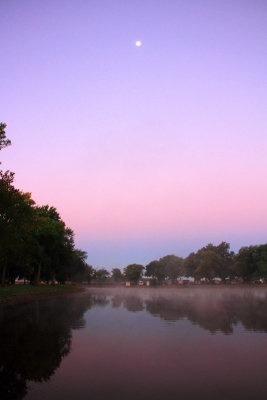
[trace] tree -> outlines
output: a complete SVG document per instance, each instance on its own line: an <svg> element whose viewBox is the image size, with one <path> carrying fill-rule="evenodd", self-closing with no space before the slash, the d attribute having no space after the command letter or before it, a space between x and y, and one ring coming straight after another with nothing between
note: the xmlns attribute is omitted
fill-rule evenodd
<svg viewBox="0 0 267 400"><path fill-rule="evenodd" d="M217 276L221 278L223 281L228 277L233 275L232 269L234 254L234 252L230 251L230 244L225 242L221 242L218 246L216 246L214 250L218 254L220 258L220 263L219 261L217 272Z"/></svg>
<svg viewBox="0 0 267 400"><path fill-rule="evenodd" d="M172 282L174 285L177 281L177 278L183 274L183 258L175 256L176 255L167 255L159 260L160 263L163 264L165 271L166 274Z"/></svg>
<svg viewBox="0 0 267 400"><path fill-rule="evenodd" d="M6 281L6 275L8 271L8 266L14 265L14 263L18 263L21 257L20 255L24 253L28 236L29 226L32 220L34 202L31 198L31 194L22 192L12 186L13 176L8 172L0 174L0 244L1 242L0 251L1 284L4 285Z"/></svg>
<svg viewBox="0 0 267 400"><path fill-rule="evenodd" d="M236 275L242 277L245 282L249 282L253 277L256 278L265 277L267 272L267 264L266 249L267 245L261 245L265 247L257 246L242 247L237 254L234 259L234 264L233 268ZM260 255L262 249L262 258Z"/></svg>
<svg viewBox="0 0 267 400"><path fill-rule="evenodd" d="M184 261L184 268L186 276L193 276L198 279L205 277L209 279L212 279L216 277L220 277L223 281L227 277L232 275L232 265L234 253L230 251L230 247L229 243L222 242L217 246L212 245L214 244L209 244L196 252L198 253L191 253Z"/></svg>
<svg viewBox="0 0 267 400"><path fill-rule="evenodd" d="M197 253L192 252L184 259L183 264L183 268L185 276L190 277L194 277L195 275L195 271L198 265L198 258L196 254Z"/></svg>
<svg viewBox="0 0 267 400"><path fill-rule="evenodd" d="M254 277L258 279L261 278L267 278L267 244L263 244L258 246L257 245L257 250L255 256L254 256L256 264L256 272L254 273Z"/></svg>
<svg viewBox="0 0 267 400"><path fill-rule="evenodd" d="M6 131L5 133L6 124L4 123L0 123L0 151L4 148L12 144L10 140L6 138ZM14 177L14 173L9 171L3 172L1 169L0 172L0 177L1 181L3 179L10 184L13 182ZM0 164L1 166L1 161Z"/></svg>
<svg viewBox="0 0 267 400"><path fill-rule="evenodd" d="M87 264L87 282L89 283L94 279L96 272L94 268L90 265Z"/></svg>
<svg viewBox="0 0 267 400"><path fill-rule="evenodd" d="M113 268L112 271L112 279L116 282L118 282L123 281L124 277L120 269L118 268Z"/></svg>
<svg viewBox="0 0 267 400"><path fill-rule="evenodd" d="M217 271L218 265L220 262L220 258L216 252L215 252L210 249L206 249L201 251L198 255L198 265L195 271L194 272L194 276L199 279L203 277L210 279L214 279L217 275Z"/></svg>
<svg viewBox="0 0 267 400"><path fill-rule="evenodd" d="M4 149L2 148L9 146L7 145L11 145L11 141L10 140L6 138L6 134L5 130L7 125L4 123L0 123L0 150Z"/></svg>
<svg viewBox="0 0 267 400"><path fill-rule="evenodd" d="M102 268L98 270L96 270L95 277L97 281L101 282L105 282L108 278L110 275L109 271L105 270L107 269Z"/></svg>
<svg viewBox="0 0 267 400"><path fill-rule="evenodd" d="M50 207L49 205L46 205L38 207L38 213L40 217L50 218L51 219L58 222L61 221L62 221L60 216L55 207Z"/></svg>
<svg viewBox="0 0 267 400"><path fill-rule="evenodd" d="M132 282L136 283L141 279L144 268L142 265L136 264L131 264L124 268L124 274L127 280Z"/></svg>
<svg viewBox="0 0 267 400"><path fill-rule="evenodd" d="M71 247L66 245L66 241L63 245L63 247L58 249L57 254L59 259L58 266L56 269L55 274L56 278L59 282L63 283L67 280L78 282L88 281L88 276L90 272L88 266L86 262L87 256L87 252L74 248L73 237L72 238L72 243ZM71 230L72 234L73 236L73 232Z"/></svg>
<svg viewBox="0 0 267 400"><path fill-rule="evenodd" d="M157 260L153 260L147 265L146 266L146 271L145 275L149 277L152 277L157 279L158 283L160 283L165 280L167 275L166 272L166 265L162 262Z"/></svg>
<svg viewBox="0 0 267 400"><path fill-rule="evenodd" d="M6 282L6 274L9 266L13 264L14 260L18 253L18 250L23 241L23 235L22 231L25 226L24 222L32 205L29 193L24 194L13 187L13 183L14 177L14 173L9 171L4 172L0 169L0 245L0 260L1 280L0 282L3 286ZM0 150L12 143L8 138L7 140L5 131L6 125L5 123L0 123Z"/></svg>
<svg viewBox="0 0 267 400"><path fill-rule="evenodd" d="M35 207L34 212L34 219L31 227L30 238L28 245L28 253L30 257L30 262L33 268L32 283L38 285L41 277L46 280L54 280L57 274L61 282L66 279L65 273L63 277L63 271L66 267L66 263L70 260L73 250L73 232L65 227L65 223L61 220L59 215L53 207L44 206L42 207Z"/></svg>

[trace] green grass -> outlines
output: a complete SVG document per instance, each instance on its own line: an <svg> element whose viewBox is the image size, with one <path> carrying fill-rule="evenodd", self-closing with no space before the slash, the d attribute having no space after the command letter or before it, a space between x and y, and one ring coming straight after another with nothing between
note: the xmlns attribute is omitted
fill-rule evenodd
<svg viewBox="0 0 267 400"><path fill-rule="evenodd" d="M61 292L67 292L79 289L76 287L78 286L64 285L50 285L52 286L44 285L36 286L19 284L17 285L1 287L0 288L0 302L8 297L29 295L33 294L55 294Z"/></svg>

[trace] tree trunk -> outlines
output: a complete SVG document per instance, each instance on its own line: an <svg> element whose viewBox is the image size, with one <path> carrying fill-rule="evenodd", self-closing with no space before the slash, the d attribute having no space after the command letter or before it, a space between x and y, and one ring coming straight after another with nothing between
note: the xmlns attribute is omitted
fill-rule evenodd
<svg viewBox="0 0 267 400"><path fill-rule="evenodd" d="M33 285L39 285L40 281L41 264L41 263L40 261L37 265L38 266L34 268L34 274L33 281Z"/></svg>
<svg viewBox="0 0 267 400"><path fill-rule="evenodd" d="M3 261L2 271L1 282L1 286L4 286L5 285L6 277L7 265L7 261L5 258Z"/></svg>

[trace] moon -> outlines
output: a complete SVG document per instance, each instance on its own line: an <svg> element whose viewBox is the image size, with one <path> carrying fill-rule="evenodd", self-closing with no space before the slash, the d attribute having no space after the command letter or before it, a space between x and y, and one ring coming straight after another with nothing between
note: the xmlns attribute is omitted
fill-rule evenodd
<svg viewBox="0 0 267 400"><path fill-rule="evenodd" d="M135 43L136 46L139 47L142 45L142 42L139 40L138 39Z"/></svg>

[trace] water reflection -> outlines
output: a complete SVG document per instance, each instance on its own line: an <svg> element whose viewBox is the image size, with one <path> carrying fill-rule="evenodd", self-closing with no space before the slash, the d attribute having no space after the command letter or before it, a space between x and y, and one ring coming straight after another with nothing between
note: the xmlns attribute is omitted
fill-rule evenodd
<svg viewBox="0 0 267 400"><path fill-rule="evenodd" d="M29 382L48 382L60 366L64 358L71 353L73 332L87 331L82 343L76 342L75 364L70 366L73 380L81 378L83 370L87 368L90 375L95 371L89 387L96 399L100 391L105 398L109 398L109 391L105 396L100 382L104 378L118 393L117 398L124 398L123 391L131 390L128 399L135 396L145 399L148 388L141 393L136 392L138 385L146 385L145 376L146 367L152 371L147 377L151 385L149 392L154 399L163 395L157 386L161 378L165 386L165 392L178 393L181 388L186 392L187 386L199 373L198 390L204 390L202 386L206 378L199 370L199 359L215 380L220 380L233 360L237 363L232 373L235 377L236 368L244 368L244 356L240 348L239 359L232 359L232 351L237 349L236 343L230 352L227 335L239 337L235 332L235 327L238 323L243 325L243 331L267 332L267 289L247 289L197 288L191 289L100 289L94 288L83 294L37 300L24 305L0 308L0 399L24 399L28 392ZM261 363L265 365L266 354L257 343L257 349L250 353L251 365L256 364L260 353L262 358ZM77 399L82 399L89 382L87 378L78 385L85 385ZM214 348L210 349L210 335L218 332L225 335L215 335ZM214 363L222 362L225 356L225 366L218 364L218 377L214 371ZM180 389L174 384L178 370L181 378ZM195 341L195 326L201 327L205 335L201 338L198 330ZM186 328L182 328L179 321L187 321ZM263 382L265 378L258 373L259 382ZM168 328L164 333L159 329L164 326ZM217 352L218 358L214 362L214 352ZM34 391L34 400L39 398ZM85 350L88 358L83 359ZM70 389L63 395L68 396ZM192 399L197 394L192 392ZM256 345L254 340L250 346ZM120 380L124 375L124 383ZM190 329L190 340L188 335Z"/></svg>
<svg viewBox="0 0 267 400"><path fill-rule="evenodd" d="M123 307L132 312L146 311L156 317L158 317L167 321L174 322L185 318L194 324L196 324L207 330L211 333L220 332L227 334L233 333L233 328L239 321L246 330L251 330L261 332L267 332L267 291L263 289L232 289L213 288L209 289L162 289L158 290L148 289L129 289L121 290L117 294L107 289L105 290L106 305L110 303L113 308Z"/></svg>
<svg viewBox="0 0 267 400"><path fill-rule="evenodd" d="M27 381L43 382L48 381L60 364L62 360L71 350L71 329L82 328L85 323L83 319L83 315L86 310L94 305L98 300L94 301L96 296L78 297L55 298L51 298L46 300L36 300L24 305L8 307L4 307L0 309L0 399L21 399L27 394ZM105 301L104 297L100 301Z"/></svg>

